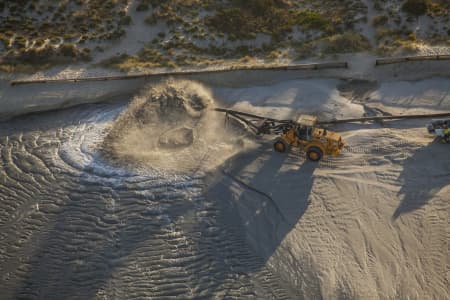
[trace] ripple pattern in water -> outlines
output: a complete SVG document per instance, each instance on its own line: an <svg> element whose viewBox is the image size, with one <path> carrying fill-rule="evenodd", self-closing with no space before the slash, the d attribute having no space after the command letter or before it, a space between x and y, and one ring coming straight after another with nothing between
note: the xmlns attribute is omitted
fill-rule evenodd
<svg viewBox="0 0 450 300"><path fill-rule="evenodd" d="M112 120L124 107L115 105L92 105L87 107L26 117L0 124L0 282L2 299L207 299L215 298L264 299L283 299L288 297L277 277L267 269L261 259L247 247L238 225L230 225L222 203L203 197L205 174L176 175L146 170L132 172L106 164L98 155L97 147L101 142Z"/></svg>

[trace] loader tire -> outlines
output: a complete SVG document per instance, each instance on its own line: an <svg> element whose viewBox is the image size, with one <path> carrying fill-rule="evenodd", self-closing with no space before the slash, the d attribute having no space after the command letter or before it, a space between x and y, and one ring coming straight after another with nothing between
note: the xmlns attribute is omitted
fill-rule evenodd
<svg viewBox="0 0 450 300"><path fill-rule="evenodd" d="M315 162L319 161L323 156L323 152L320 148L316 147L311 147L307 149L306 154L308 159Z"/></svg>
<svg viewBox="0 0 450 300"><path fill-rule="evenodd" d="M290 146L284 139L280 138L279 138L277 139L276 139L273 145L275 151L282 153L285 153L289 151L290 150Z"/></svg>

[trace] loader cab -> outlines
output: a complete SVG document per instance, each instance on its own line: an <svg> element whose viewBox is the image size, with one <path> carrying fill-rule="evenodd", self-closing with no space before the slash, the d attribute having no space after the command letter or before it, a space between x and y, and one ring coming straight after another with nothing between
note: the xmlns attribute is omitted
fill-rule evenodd
<svg viewBox="0 0 450 300"><path fill-rule="evenodd" d="M297 126L296 130L296 134L299 139L302 140L308 141L312 140L313 127L305 126L301 125L303 126Z"/></svg>
<svg viewBox="0 0 450 300"><path fill-rule="evenodd" d="M309 115L300 115L300 116L297 120L296 134L300 140L311 141L313 138L314 127L317 121L317 117Z"/></svg>

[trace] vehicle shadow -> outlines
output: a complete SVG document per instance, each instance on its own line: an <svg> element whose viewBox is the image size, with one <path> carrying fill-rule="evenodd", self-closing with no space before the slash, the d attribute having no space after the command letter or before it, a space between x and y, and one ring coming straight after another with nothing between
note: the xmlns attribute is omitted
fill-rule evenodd
<svg viewBox="0 0 450 300"><path fill-rule="evenodd" d="M427 146L416 150L412 156L406 159L403 166L403 170L399 176L399 180L402 185L399 195L401 202L394 212L392 218L394 220L404 214L412 212L422 207L439 194L442 189L450 185L450 164L449 145L442 144L436 141Z"/></svg>
<svg viewBox="0 0 450 300"><path fill-rule="evenodd" d="M271 144L267 144L257 150L250 153L244 153L236 157L231 158L222 168L222 175L216 178L216 182L209 185L207 198L212 198L222 206L222 210L226 216L228 226L233 223L245 237L246 243L251 248L253 253L260 257L264 266L271 256L272 257L290 231L295 227L306 211L310 203L309 197L314 180L313 173L317 164L300 158L298 154L282 154L274 152L271 148ZM303 299L304 295L294 287L284 282L286 288L294 292L296 298ZM312 291L312 295L321 294ZM310 285L311 291L315 288Z"/></svg>

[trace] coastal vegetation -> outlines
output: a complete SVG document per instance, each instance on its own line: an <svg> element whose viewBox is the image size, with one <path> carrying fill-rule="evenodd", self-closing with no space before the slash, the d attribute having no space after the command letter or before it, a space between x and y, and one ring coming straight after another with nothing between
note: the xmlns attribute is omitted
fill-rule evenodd
<svg viewBox="0 0 450 300"><path fill-rule="evenodd" d="M292 60L363 51L393 55L402 51L413 52L423 45L450 45L450 2L443 0L419 0L371 1L371 14L365 1L357 0L334 1L330 0L167 0L63 0L59 1L29 0L8 1L0 0L0 70L45 68L57 64L94 62L101 65L127 71L142 68L208 65L225 61L250 62L257 60L269 63L285 59ZM98 54L108 47L114 48L114 44L127 39L127 32L138 23L147 26L150 34L139 36L142 41L141 49L119 53L97 60ZM427 26L416 27L419 18Z"/></svg>

